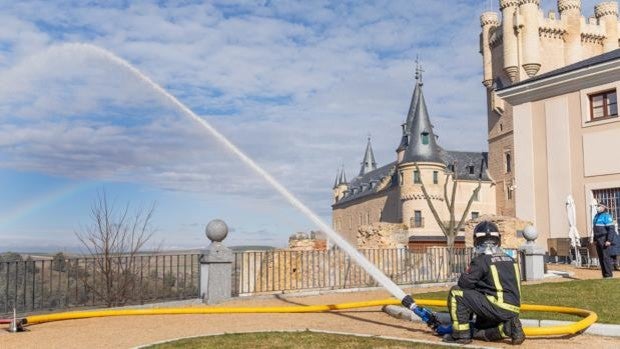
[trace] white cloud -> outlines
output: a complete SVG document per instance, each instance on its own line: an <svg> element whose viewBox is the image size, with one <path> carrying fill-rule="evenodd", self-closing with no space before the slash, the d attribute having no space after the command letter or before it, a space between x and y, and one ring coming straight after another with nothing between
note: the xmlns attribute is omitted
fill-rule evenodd
<svg viewBox="0 0 620 349"><path fill-rule="evenodd" d="M193 124L159 100L155 94L118 67L71 51L56 51L43 57L25 58L48 47L65 42L85 41L99 45L130 61L219 128L227 136L323 215L329 213L330 189L337 166L344 162L349 177L356 175L368 132L372 134L377 160L382 164L393 161L413 85L413 58L420 52L425 66L425 95L442 145L449 149L483 150L486 146L485 95L480 80L480 57L477 51L479 6L467 1L419 1L363 3L280 1L267 5L263 2L219 3L159 7L153 4L133 3L126 8L112 5L87 6L79 2L69 7L50 2L17 2L0 7L0 21L9 24L0 36L0 140L1 166L40 171L67 176L144 181L167 189L193 191L253 192L262 185Z"/></svg>

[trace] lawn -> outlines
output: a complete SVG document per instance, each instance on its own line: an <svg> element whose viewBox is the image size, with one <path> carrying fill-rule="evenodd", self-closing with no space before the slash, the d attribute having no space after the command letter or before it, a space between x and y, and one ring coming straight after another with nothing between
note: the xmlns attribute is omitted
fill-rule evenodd
<svg viewBox="0 0 620 349"><path fill-rule="evenodd" d="M547 283L532 285L523 285L522 290L522 304L528 304L552 305L583 308L594 311L598 314L598 322L603 323L620 324L620 279L599 279L597 280L582 280L566 282ZM547 319L577 321L579 317L561 314L537 312L523 312L520 318L537 319ZM414 295L419 299L446 299L448 292L433 292Z"/></svg>
<svg viewBox="0 0 620 349"><path fill-rule="evenodd" d="M238 334L228 334L187 339L151 346L152 349L166 349L181 348L185 349L198 348L204 349L211 348L237 348L241 349L254 348L262 348L266 349L277 348L322 348L326 349L337 348L341 349L390 348L441 349L446 348L443 346L382 339L378 338L319 333L307 331L303 332L273 332Z"/></svg>

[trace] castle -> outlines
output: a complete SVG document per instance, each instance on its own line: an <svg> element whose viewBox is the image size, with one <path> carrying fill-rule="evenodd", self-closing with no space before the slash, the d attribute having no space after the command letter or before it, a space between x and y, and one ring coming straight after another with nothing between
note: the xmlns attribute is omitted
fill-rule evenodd
<svg viewBox="0 0 620 349"><path fill-rule="evenodd" d="M546 15L540 10L540 0L500 0L501 23L497 12L484 12L481 16L480 52L483 58L483 84L487 89L488 116L489 172L496 184L497 213L531 221L540 232L539 243L550 248L568 237L569 228L567 206L574 200L577 230L585 237L590 230L595 202L606 203L616 220L620 219L620 165L609 152L620 148L620 121L617 108L617 93L620 88L620 64L618 3L614 1L600 3L594 7L594 17L586 18L582 16L580 0L557 0L558 13L551 11Z"/></svg>
<svg viewBox="0 0 620 349"><path fill-rule="evenodd" d="M487 154L478 152L446 151L439 146L429 115L423 92L421 70L416 71L416 82L406 120L402 125L402 136L396 151L396 160L381 167L377 167L370 139L368 141L359 174L348 182L343 168L337 176L333 187L332 226L352 243L357 244L358 233L364 226L391 225L391 229L395 229L405 233L406 241L401 241L402 245L416 246L445 245L446 240L429 207L422 189L423 183L441 218L450 216L444 200L444 185L455 177L458 182L454 207L457 220L461 217L475 188L480 184L481 188L477 196L473 200L470 211L470 217L475 218L479 215L495 213L495 193L492 182L487 173ZM462 237L456 241L463 243Z"/></svg>
<svg viewBox="0 0 620 349"><path fill-rule="evenodd" d="M515 205L515 191L519 184L515 181L514 168L520 164L514 163L513 107L497 95L498 90L540 75L613 50L619 47L618 3L614 1L600 3L594 7L594 17L585 19L581 13L581 0L557 0L558 13L551 11L545 16L540 7L540 0L499 0L502 22L497 12L484 12L479 19L482 27L480 49L483 59L483 84L487 89L488 115L489 171L496 184L497 213L502 215L517 216Z"/></svg>

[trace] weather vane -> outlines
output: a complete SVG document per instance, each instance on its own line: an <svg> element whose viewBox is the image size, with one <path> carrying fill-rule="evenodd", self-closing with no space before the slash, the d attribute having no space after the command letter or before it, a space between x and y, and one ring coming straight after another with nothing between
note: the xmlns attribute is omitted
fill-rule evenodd
<svg viewBox="0 0 620 349"><path fill-rule="evenodd" d="M416 55L416 61L415 59L416 66L415 75L415 79L419 81L419 84L422 84L422 74L424 71L421 66L419 55Z"/></svg>

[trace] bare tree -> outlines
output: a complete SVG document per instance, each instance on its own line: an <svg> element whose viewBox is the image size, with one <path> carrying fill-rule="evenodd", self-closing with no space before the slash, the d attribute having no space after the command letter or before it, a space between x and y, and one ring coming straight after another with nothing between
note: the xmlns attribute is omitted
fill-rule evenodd
<svg viewBox="0 0 620 349"><path fill-rule="evenodd" d="M117 208L114 202L109 202L105 190L98 192L97 197L91 207L91 214L92 224L81 231L75 233L82 245L93 258L93 272L96 277L84 279L84 283L88 290L110 307L124 304L128 301L135 286L140 266L136 262L136 257L151 238L154 231L150 224L155 208L155 202L147 209L140 208L131 212L129 202L121 208Z"/></svg>
<svg viewBox="0 0 620 349"><path fill-rule="evenodd" d="M442 220L429 195L420 175L420 183L424 196L431 211L443 234L446 236L449 259L449 270L452 270L453 263L454 247L455 240L458 234L467 218L472 204L474 200L478 195L481 188L482 180L482 167L481 173L478 179L478 185L473 191L467 203L466 207L458 221L455 212L455 205L458 182L458 173L456 169L457 162L453 162L454 171L446 171L446 178L443 189L444 199L449 216L447 221ZM448 185L451 181L452 184L450 196L448 194ZM415 164L416 171L421 172L417 162Z"/></svg>

